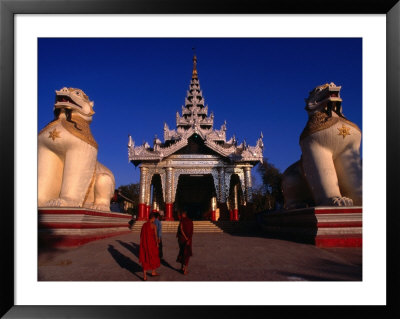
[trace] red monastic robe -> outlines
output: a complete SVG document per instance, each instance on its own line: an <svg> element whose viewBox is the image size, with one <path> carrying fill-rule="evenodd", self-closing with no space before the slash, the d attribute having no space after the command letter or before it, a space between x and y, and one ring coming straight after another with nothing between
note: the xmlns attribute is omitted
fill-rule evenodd
<svg viewBox="0 0 400 319"><path fill-rule="evenodd" d="M192 220L187 217L185 217L181 219L177 234L179 247L180 248L179 253L177 258L177 262L179 262L187 266L189 261L189 259L192 255L192 244L193 228L193 224ZM187 242L181 231L181 224L182 226L183 231L188 239L188 241Z"/></svg>
<svg viewBox="0 0 400 319"><path fill-rule="evenodd" d="M155 228L153 229L151 226L151 222L147 222L143 224L141 231L140 238L139 261L142 265L144 271L147 270L152 270L160 267L160 263L159 252L156 241Z"/></svg>

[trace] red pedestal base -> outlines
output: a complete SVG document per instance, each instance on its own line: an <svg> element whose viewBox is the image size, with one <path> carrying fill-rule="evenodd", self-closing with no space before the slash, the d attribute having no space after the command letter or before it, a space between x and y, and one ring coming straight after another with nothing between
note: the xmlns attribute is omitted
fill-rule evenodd
<svg viewBox="0 0 400 319"><path fill-rule="evenodd" d="M315 245L318 247L362 247L362 236L358 235L337 236L335 235L320 235L322 236L317 236L315 240Z"/></svg>
<svg viewBox="0 0 400 319"><path fill-rule="evenodd" d="M267 214L264 218L263 227L267 232L304 241L313 243L319 247L362 247L362 207L309 207L311 208L298 209Z"/></svg>
<svg viewBox="0 0 400 319"><path fill-rule="evenodd" d="M170 221L174 220L173 215L173 203L166 203L165 206L165 219L166 221Z"/></svg>
<svg viewBox="0 0 400 319"><path fill-rule="evenodd" d="M234 209L232 212L231 219L233 221L237 221L239 220L238 213L238 209Z"/></svg>
<svg viewBox="0 0 400 319"><path fill-rule="evenodd" d="M150 209L151 208L150 205L146 205L146 220L148 220L149 219Z"/></svg>
<svg viewBox="0 0 400 319"><path fill-rule="evenodd" d="M138 206L138 220L141 221L147 220L146 215L147 205L144 203L139 203Z"/></svg>
<svg viewBox="0 0 400 319"><path fill-rule="evenodd" d="M81 208L42 208L38 210L39 218L39 249L47 247L76 247L92 241L130 232L129 225L129 221L132 215L111 212L107 212Z"/></svg>
<svg viewBox="0 0 400 319"><path fill-rule="evenodd" d="M211 221L216 221L216 212L217 211L213 210L211 212Z"/></svg>

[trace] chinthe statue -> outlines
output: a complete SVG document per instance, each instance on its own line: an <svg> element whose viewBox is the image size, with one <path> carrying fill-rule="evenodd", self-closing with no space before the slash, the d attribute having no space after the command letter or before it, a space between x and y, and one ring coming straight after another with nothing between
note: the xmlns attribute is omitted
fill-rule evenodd
<svg viewBox="0 0 400 319"><path fill-rule="evenodd" d="M97 161L98 146L91 133L90 126L94 112L92 108L94 104L82 90L65 87L56 92L56 100L53 111L55 116L54 120L39 132L38 139L38 207L82 207L105 211L110 211L110 200L113 195L115 187L115 180L111 171Z"/></svg>
<svg viewBox="0 0 400 319"><path fill-rule="evenodd" d="M341 87L331 83L327 83L312 90L306 100L306 110L309 116L308 121L300 137L300 144L302 152L301 159L286 169L284 173L282 185L285 202L284 208L291 209L315 206L362 206L362 172L360 154L361 132L358 126L345 118L342 112L342 100L340 96Z"/></svg>

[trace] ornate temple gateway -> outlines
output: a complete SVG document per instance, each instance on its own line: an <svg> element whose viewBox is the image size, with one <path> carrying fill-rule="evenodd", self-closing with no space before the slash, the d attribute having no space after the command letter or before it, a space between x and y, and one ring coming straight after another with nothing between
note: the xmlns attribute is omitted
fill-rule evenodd
<svg viewBox="0 0 400 319"><path fill-rule="evenodd" d="M197 59L194 55L192 76L189 88L181 114L176 113L176 129L169 129L168 125L164 123L164 143L155 136L152 147L147 142L139 146L135 146L133 139L129 135L128 152L129 159L135 166L140 165L140 195L138 211L138 220L147 220L150 211L164 211L165 220L172 220L177 219L179 211L186 210L192 219L209 219L213 220L222 219L239 220L239 214L252 200L252 189L251 168L263 159L263 148L262 133L255 146L249 146L244 140L240 145L234 135L227 141L227 127L226 122L218 129L214 129L214 116L212 112L208 116L208 107L205 103L200 87L197 70Z"/></svg>

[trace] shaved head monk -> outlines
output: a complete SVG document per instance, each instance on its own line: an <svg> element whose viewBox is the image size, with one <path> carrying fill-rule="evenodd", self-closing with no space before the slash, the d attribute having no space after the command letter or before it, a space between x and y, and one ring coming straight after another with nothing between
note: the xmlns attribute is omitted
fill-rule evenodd
<svg viewBox="0 0 400 319"><path fill-rule="evenodd" d="M179 249L179 253L177 258L177 262L181 263L181 270L185 276L188 272L188 267L189 259L192 255L192 245L193 227L193 223L191 219L187 217L186 210L181 215L181 219L178 228L177 234Z"/></svg>
<svg viewBox="0 0 400 319"><path fill-rule="evenodd" d="M147 280L147 270L152 270L151 276L156 276L160 275L156 271L157 268L160 267L160 262L158 245L158 241L156 225L154 223L155 218L155 214L151 213L147 222L142 225L140 237L139 261L142 265L143 269L143 280Z"/></svg>

